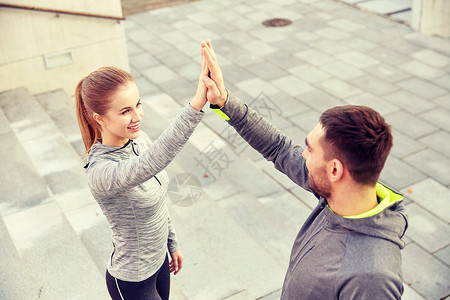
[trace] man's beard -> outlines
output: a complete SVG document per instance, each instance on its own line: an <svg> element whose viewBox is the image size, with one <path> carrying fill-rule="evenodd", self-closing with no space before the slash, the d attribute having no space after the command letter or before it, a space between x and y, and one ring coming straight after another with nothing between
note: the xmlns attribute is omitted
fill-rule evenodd
<svg viewBox="0 0 450 300"><path fill-rule="evenodd" d="M325 172L324 168L320 168L313 177L310 171L308 178L309 182L309 186L312 190L312 191L326 199L330 198L332 190L331 182L328 179Z"/></svg>

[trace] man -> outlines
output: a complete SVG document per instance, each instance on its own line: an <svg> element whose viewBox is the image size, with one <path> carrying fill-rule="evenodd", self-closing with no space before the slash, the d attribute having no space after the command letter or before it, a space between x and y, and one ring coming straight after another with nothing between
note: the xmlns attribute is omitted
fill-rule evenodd
<svg viewBox="0 0 450 300"><path fill-rule="evenodd" d="M297 184L315 195L319 199L318 204L299 231L292 249L289 265L283 286L281 299L400 299L403 292L400 250L406 245L402 239L407 227L407 220L402 196L377 182L392 145L392 137L390 128L381 116L371 108L360 106L345 106L332 108L322 114L319 122L307 136L305 149L292 144L291 140L226 89L211 43L202 42L202 53L208 64L211 76L203 78L211 108L222 117L255 149Z"/></svg>

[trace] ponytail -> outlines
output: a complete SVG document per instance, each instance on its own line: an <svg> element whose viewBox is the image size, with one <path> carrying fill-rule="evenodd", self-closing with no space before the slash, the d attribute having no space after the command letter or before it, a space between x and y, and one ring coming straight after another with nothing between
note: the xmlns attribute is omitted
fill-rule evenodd
<svg viewBox="0 0 450 300"><path fill-rule="evenodd" d="M76 106L76 113L79 127L83 142L85 146L85 154L89 153L90 150L94 143L101 137L101 133L99 128L95 120L93 119L92 114L89 114L82 97L82 88L85 78L81 79L76 88L75 94Z"/></svg>

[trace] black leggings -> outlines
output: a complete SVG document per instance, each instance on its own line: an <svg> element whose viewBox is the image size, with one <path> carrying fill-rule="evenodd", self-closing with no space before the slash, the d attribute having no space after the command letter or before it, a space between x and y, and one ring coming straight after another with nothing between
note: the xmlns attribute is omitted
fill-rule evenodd
<svg viewBox="0 0 450 300"><path fill-rule="evenodd" d="M170 284L170 274L168 257L166 256L165 262L157 272L149 278L140 282L130 282L117 279L110 275L108 271L106 271L106 281L108 290L112 300L169 300Z"/></svg>

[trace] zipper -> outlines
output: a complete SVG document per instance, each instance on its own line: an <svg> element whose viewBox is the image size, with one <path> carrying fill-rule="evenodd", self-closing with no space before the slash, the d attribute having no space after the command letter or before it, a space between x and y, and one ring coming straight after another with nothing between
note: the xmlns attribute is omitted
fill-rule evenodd
<svg viewBox="0 0 450 300"><path fill-rule="evenodd" d="M136 156L140 156L139 155L135 149L134 146L136 145L134 141L131 142L132 148L132 150Z"/></svg>
<svg viewBox="0 0 450 300"><path fill-rule="evenodd" d="M110 261L111 263L111 268L112 266L113 257L115 253L116 248L115 250L115 246L114 242L112 242L113 248L113 252L112 252Z"/></svg>

